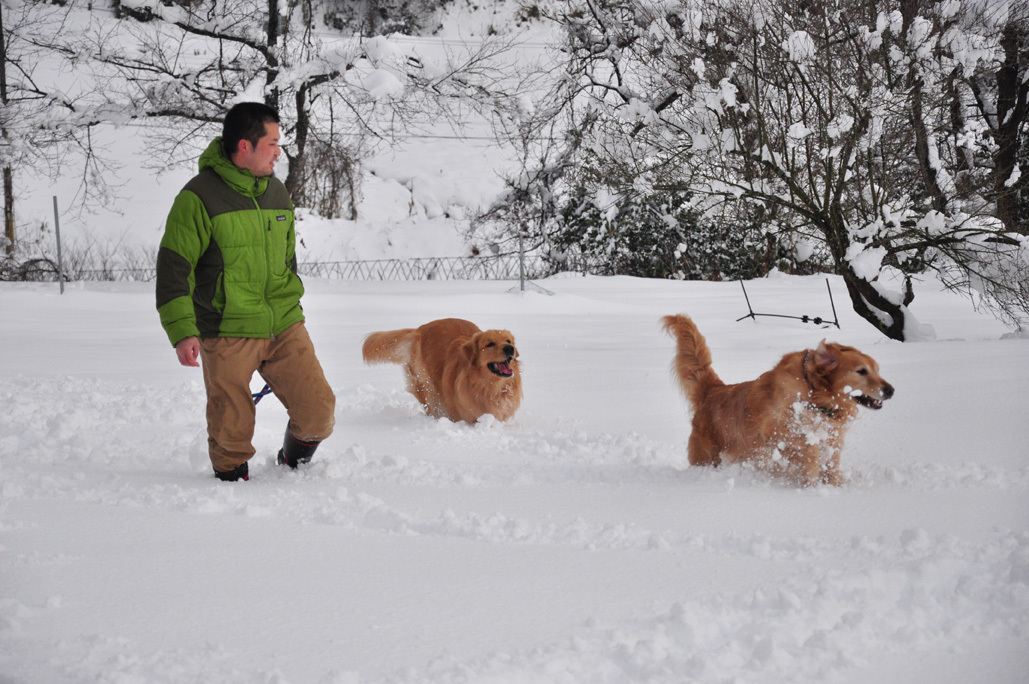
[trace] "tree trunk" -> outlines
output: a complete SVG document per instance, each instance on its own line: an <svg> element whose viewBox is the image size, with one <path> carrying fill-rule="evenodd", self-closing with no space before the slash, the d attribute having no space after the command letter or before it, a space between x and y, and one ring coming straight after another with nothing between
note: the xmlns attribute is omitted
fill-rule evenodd
<svg viewBox="0 0 1029 684"><path fill-rule="evenodd" d="M908 286L903 305L892 302L880 293L873 284L858 275L853 269L846 257L851 241L846 229L846 223L842 214L837 211L829 217L828 222L821 227L834 264L834 271L843 278L855 312L888 337L900 341L904 341L905 321L905 308L914 298L913 290Z"/></svg>
<svg viewBox="0 0 1029 684"><path fill-rule="evenodd" d="M294 153L288 155L289 169L285 183L286 188L295 201L302 201L304 194L303 180L305 176L303 166L305 162L305 150L310 128L310 115L307 103L308 84L305 83L297 89L295 96L296 114L296 122L294 140Z"/></svg>
<svg viewBox="0 0 1029 684"><path fill-rule="evenodd" d="M4 219L5 252L9 255L13 253L15 249L13 178L13 172L11 166L6 164L3 168ZM7 64L6 53L6 44L4 36L2 6L0 6L0 101L5 109L8 105L6 68ZM5 142L8 138L8 131L4 127L0 133Z"/></svg>
<svg viewBox="0 0 1029 684"><path fill-rule="evenodd" d="M907 86L910 93L911 121L915 138L915 154L927 194L931 199L933 209L943 214L947 211L947 198L939 182L939 172L932 162L930 135L925 122L923 81L918 72L918 67L913 58L907 74ZM918 13L918 2L914 0L901 0L901 11L903 18L903 36L908 37L914 19Z"/></svg>
<svg viewBox="0 0 1029 684"><path fill-rule="evenodd" d="M5 253L9 255L13 253L15 248L14 213L13 178L12 168L6 165L3 169L4 216ZM6 130L3 135L6 139Z"/></svg>
<svg viewBox="0 0 1029 684"><path fill-rule="evenodd" d="M905 319L905 312L904 307L888 300L870 283L859 276L845 264L841 270L855 312L888 337L900 341L904 341Z"/></svg>
<svg viewBox="0 0 1029 684"><path fill-rule="evenodd" d="M997 87L997 124L994 134L996 149L994 156L994 188L997 218L1003 223L1006 229L1014 232L1019 230L1019 188L1029 182L1029 178L1024 177L1012 185L1006 185L1016 167L1019 155L1019 129L1027 114L1027 100L1029 96L1029 82L1020 81L1020 65L1023 70L1029 60L1029 55L1019 53L1028 29L1018 21L1012 20L1003 29L1001 44L1005 58L996 75Z"/></svg>
<svg viewBox="0 0 1029 684"><path fill-rule="evenodd" d="M278 0L268 0L267 10L268 14L267 29L267 45L268 49L266 55L267 64L266 81L265 103L274 109L279 110L279 90L273 84L278 75L279 65L277 50L278 35L280 31L279 16L279 5Z"/></svg>

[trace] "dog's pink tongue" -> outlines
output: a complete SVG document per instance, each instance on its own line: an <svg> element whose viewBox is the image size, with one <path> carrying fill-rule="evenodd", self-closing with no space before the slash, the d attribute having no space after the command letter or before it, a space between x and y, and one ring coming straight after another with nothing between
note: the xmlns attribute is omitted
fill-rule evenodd
<svg viewBox="0 0 1029 684"><path fill-rule="evenodd" d="M509 364L501 362L496 364L496 367L498 371L504 374L512 374L513 372Z"/></svg>

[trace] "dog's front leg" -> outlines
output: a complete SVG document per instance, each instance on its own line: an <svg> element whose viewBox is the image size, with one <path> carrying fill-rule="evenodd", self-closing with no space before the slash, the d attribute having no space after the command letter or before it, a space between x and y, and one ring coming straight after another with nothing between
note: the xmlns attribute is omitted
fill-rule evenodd
<svg viewBox="0 0 1029 684"><path fill-rule="evenodd" d="M797 409L797 420L793 427L794 437L791 464L794 468L795 476L803 486L811 487L826 483L838 486L844 481L839 471L839 459L841 444L841 435L838 427L826 419L823 415L805 406L805 410Z"/></svg>
<svg viewBox="0 0 1029 684"><path fill-rule="evenodd" d="M821 450L817 444L802 444L795 452L790 460L793 466L796 479L805 487L817 486L821 481L821 469L820 454Z"/></svg>
<svg viewBox="0 0 1029 684"><path fill-rule="evenodd" d="M821 479L823 483L838 487L845 484L845 479L839 469L839 457L837 453L833 457L831 462L826 467L822 473Z"/></svg>
<svg viewBox="0 0 1029 684"><path fill-rule="evenodd" d="M845 479L841 472L839 467L842 448L842 436L837 434L825 445L828 452L828 456L825 460L821 475L821 479L823 483L838 487L845 484Z"/></svg>

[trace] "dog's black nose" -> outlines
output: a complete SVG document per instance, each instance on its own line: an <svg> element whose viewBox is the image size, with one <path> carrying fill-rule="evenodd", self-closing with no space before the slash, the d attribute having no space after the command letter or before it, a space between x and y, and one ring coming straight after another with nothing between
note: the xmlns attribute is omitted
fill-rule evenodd
<svg viewBox="0 0 1029 684"><path fill-rule="evenodd" d="M513 345L507 344L502 349L503 353L512 358L515 354L515 349Z"/></svg>
<svg viewBox="0 0 1029 684"><path fill-rule="evenodd" d="M895 392L894 387L889 384L885 384L882 389L882 395L884 399L889 399L893 397Z"/></svg>

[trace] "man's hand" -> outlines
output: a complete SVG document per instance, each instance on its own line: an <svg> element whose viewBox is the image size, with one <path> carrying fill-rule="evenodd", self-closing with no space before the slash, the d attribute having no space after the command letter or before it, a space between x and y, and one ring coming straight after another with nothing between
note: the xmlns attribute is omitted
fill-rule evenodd
<svg viewBox="0 0 1029 684"><path fill-rule="evenodd" d="M175 348L178 359L181 365L191 367L199 367L200 365L197 360L199 355L200 347L199 341L197 337L187 337L177 343Z"/></svg>

